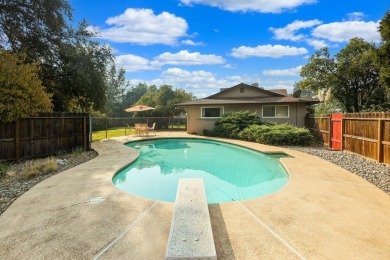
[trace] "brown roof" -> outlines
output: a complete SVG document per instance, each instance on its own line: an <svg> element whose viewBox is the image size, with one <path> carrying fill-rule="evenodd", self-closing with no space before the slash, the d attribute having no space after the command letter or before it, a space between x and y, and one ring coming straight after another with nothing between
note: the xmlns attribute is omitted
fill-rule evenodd
<svg viewBox="0 0 390 260"><path fill-rule="evenodd" d="M269 90L269 91L279 94L286 96L288 96L287 90L285 89L271 89L273 90Z"/></svg>
<svg viewBox="0 0 390 260"><path fill-rule="evenodd" d="M177 104L176 106L183 106L208 105L217 105L238 104L258 104L281 103L308 103L312 104L319 103L319 100L315 99L307 98L295 98L291 96L275 96L273 97L268 97L249 99L214 99L208 98L196 100L191 101Z"/></svg>
<svg viewBox="0 0 390 260"><path fill-rule="evenodd" d="M217 98L222 94L227 91L235 88L239 88L243 87L250 88L259 92L265 93L271 96L286 96L282 93L278 93L277 91L266 90L262 88L257 87L243 83L241 83L229 88L225 88L221 89L221 91L214 94L210 96L206 97L206 99L212 99ZM286 93L287 95L287 91L285 91Z"/></svg>
<svg viewBox="0 0 390 260"><path fill-rule="evenodd" d="M187 102L177 104L176 106L183 106L181 107L200 105L210 105L245 104L261 104L284 103L305 103L312 104L319 103L319 99L303 98L296 98L292 96L288 96L287 91L284 89L267 90L263 89L253 86L241 83L232 87L224 89L217 93L207 97L203 99L195 100ZM243 87L250 88L262 93L268 94L270 96L249 98L247 97L231 97L227 98L222 95L225 91L236 88L240 88Z"/></svg>

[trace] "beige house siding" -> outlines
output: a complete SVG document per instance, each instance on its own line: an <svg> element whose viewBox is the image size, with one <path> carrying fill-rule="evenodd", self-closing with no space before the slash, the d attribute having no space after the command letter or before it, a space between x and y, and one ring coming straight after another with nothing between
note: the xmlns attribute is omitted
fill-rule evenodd
<svg viewBox="0 0 390 260"><path fill-rule="evenodd" d="M262 118L262 109L263 105L275 105L273 104L248 104L244 105L218 105L196 106L189 106L187 110L187 132L192 134L193 133L202 133L204 129L212 130L217 119L206 119L201 117L201 107L223 107L225 113L240 111L248 111L252 113L256 113ZM304 119L307 112L305 104L301 103L293 103L289 104L276 104L279 105L289 105L289 118L264 118L263 120L271 121L280 124L287 123L301 127L304 127Z"/></svg>

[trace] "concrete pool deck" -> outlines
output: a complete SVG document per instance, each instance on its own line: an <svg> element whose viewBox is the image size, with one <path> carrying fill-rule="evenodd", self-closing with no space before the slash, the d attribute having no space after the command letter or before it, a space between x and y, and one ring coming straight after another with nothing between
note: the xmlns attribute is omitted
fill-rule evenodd
<svg viewBox="0 0 390 260"><path fill-rule="evenodd" d="M250 200L209 205L209 210L218 259L349 259L353 258L366 259L388 259L390 254L390 196L365 180L331 163L316 157L296 151L242 141L224 139L224 141L242 145L265 152L282 151L295 157L281 159L290 176L289 183L278 192L259 198ZM36 185L18 199L0 216L0 259L164 259L174 204L137 197L117 189L111 182L114 173L137 158L138 152L122 144L126 142L139 139L128 136L93 143L92 147L99 153L97 157L83 164L58 174ZM156 137L197 137L179 132L158 132Z"/></svg>

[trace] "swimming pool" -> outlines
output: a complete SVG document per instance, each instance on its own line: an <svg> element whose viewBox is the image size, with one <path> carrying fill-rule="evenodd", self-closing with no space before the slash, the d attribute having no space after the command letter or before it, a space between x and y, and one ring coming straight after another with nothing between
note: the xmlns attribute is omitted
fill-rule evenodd
<svg viewBox="0 0 390 260"><path fill-rule="evenodd" d="M140 155L137 160L116 174L113 179L113 183L119 188L129 193L139 196L163 201L174 202L179 178L203 178L205 186L208 203L215 203L254 198L275 192L282 188L288 182L288 176L285 170L278 160L259 152L239 146L221 142L199 139L182 139L178 138L172 139L168 138L133 142L126 144L140 151Z"/></svg>

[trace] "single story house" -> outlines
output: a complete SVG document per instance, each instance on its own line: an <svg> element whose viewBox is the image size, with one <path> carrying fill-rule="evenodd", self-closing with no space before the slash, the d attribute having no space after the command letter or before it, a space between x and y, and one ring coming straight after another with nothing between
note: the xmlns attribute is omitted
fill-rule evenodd
<svg viewBox="0 0 390 260"><path fill-rule="evenodd" d="M276 90L267 90L254 86L241 83L232 87L224 89L217 93L205 98L177 104L176 107L182 107L187 109L187 133L202 133L203 129L213 130L215 122L225 113L240 111L256 112L263 120L272 121L278 123L287 123L301 127L304 127L304 119L307 113L307 106L314 104L319 103L319 99L293 97L288 95L286 89Z"/></svg>

